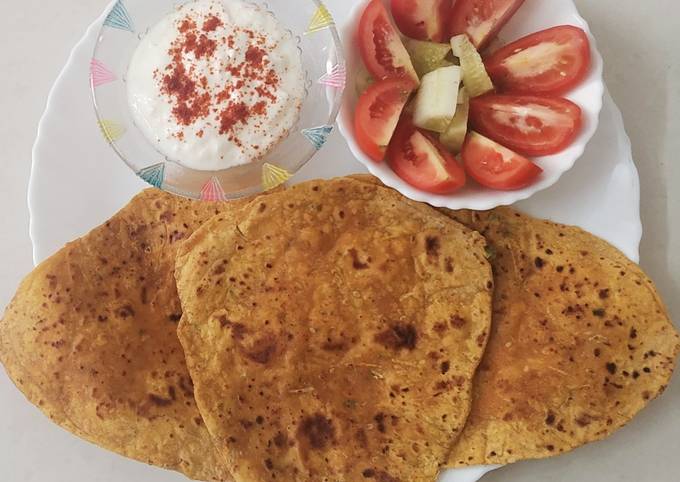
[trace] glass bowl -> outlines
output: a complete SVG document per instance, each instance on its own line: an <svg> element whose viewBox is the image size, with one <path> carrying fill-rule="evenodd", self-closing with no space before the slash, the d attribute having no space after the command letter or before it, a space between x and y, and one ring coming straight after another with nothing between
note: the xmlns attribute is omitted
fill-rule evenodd
<svg viewBox="0 0 680 482"><path fill-rule="evenodd" d="M248 164L218 171L204 171L188 168L160 153L135 124L129 107L126 85L126 76L129 64L138 45L151 28L178 7L193 1L163 0L118 0L112 7L99 33L90 70L90 84L98 120L104 138L133 171L152 186L186 197L207 200L223 200L244 197L272 189L285 182L304 166L323 146L334 125L339 109L345 84L346 70L340 41L333 18L323 3L317 0L296 1L293 9L289 0L247 1L272 13L297 41L301 54L305 80L306 95L302 104L298 121L284 138L275 145L264 157Z"/></svg>

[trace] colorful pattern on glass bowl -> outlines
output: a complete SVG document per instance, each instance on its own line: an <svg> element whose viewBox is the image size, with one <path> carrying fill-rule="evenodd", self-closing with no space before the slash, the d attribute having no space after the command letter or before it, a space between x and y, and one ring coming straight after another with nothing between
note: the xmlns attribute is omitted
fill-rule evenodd
<svg viewBox="0 0 680 482"><path fill-rule="evenodd" d="M247 196L275 188L289 179L307 163L324 145L333 128L340 105L346 81L346 69L341 45L333 17L323 3L317 0L297 1L292 9L289 0L247 1L272 13L297 41L302 57L307 94L303 102L298 122L282 140L263 158L245 165L219 171L200 171L188 168L164 157L135 125L127 102L126 74L132 56L145 34L165 16L178 6L192 2L171 0L117 0L108 14L99 35L90 67L90 84L100 129L104 138L133 171L150 185L186 197L208 200L223 200Z"/></svg>

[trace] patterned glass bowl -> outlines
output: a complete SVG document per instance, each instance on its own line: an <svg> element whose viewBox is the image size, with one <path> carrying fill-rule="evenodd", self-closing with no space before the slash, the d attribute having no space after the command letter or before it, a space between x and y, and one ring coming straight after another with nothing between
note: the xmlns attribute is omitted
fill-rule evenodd
<svg viewBox="0 0 680 482"><path fill-rule="evenodd" d="M274 188L288 180L309 161L324 144L334 125L339 109L345 84L345 65L340 42L333 18L325 6L318 0L297 1L292 9L289 0L247 0L273 13L285 28L289 29L297 40L302 57L307 93L302 105L298 122L290 131L264 158L245 165L219 171L200 171L188 168L163 156L135 125L128 105L126 85L126 75L131 58L144 35L166 15L190 0L118 0L112 7L100 32L91 64L90 81L98 122L105 139L133 171L151 185L182 196L206 200L223 200L244 197Z"/></svg>

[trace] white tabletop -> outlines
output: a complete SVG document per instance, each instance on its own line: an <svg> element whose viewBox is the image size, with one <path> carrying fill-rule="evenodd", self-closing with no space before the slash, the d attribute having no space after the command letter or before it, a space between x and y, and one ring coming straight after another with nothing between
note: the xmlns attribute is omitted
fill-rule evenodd
<svg viewBox="0 0 680 482"><path fill-rule="evenodd" d="M606 81L615 100L623 111L642 181L642 213L645 232L642 249L642 265L657 282L674 318L680 322L680 257L672 248L680 249L680 161L680 53L677 47L680 7L676 0L656 0L649 2L630 0L576 0L581 12L590 23L605 61ZM3 3L0 18L0 228L0 311L9 302L19 281L32 267L26 198L33 140L49 89L66 59L71 48L81 37L85 29L101 12L109 0L61 0L53 2L24 0ZM667 393L627 427L605 442L593 445L554 460L521 463L487 476L485 481L598 481L670 482L680 480L680 382L672 384ZM98 481L101 475L115 469L112 459L55 427L29 404L11 403L14 411L3 410L4 404L22 397L0 371L0 482L61 482ZM138 482L129 478L124 464L114 463L121 480Z"/></svg>

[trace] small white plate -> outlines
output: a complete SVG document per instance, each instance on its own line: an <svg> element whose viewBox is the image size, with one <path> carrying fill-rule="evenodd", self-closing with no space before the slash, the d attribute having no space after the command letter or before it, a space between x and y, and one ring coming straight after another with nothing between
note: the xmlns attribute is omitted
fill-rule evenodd
<svg viewBox="0 0 680 482"><path fill-rule="evenodd" d="M470 181L463 190L451 195L436 195L414 188L395 174L387 163L376 163L365 155L355 140L353 122L356 103L358 99L354 75L362 61L357 44L356 33L359 20L368 1L362 0L352 8L348 21L339 29L343 41L348 71L348 83L338 122L341 132L345 137L354 156L374 175L409 198L436 206L457 209L487 210L502 205L509 205L525 199L556 184L564 173L570 170L582 155L588 143L596 131L601 110L604 89L603 76L603 61L587 23L579 14L572 0L527 0L501 32L498 44L503 45L529 34L551 27L564 24L577 26L585 30L590 38L592 54L592 67L588 76L580 86L568 93L567 97L581 107L583 112L583 130L570 147L557 154L533 159L544 171L537 182L526 188L514 191L498 191L484 188Z"/></svg>
<svg viewBox="0 0 680 482"><path fill-rule="evenodd" d="M37 264L66 244L103 222L129 201L131 197L147 186L120 161L101 135L87 89L90 59L103 16L90 27L83 39L76 45L67 64L53 87L35 144L29 198L34 259ZM608 95L605 102L598 130L580 161L557 185L518 205L525 212L556 221L580 226L611 242L636 262L642 232L639 210L640 195L638 174L631 157L631 150L620 113ZM91 447L66 434L58 437L52 433L50 422L45 419L44 424L32 426L15 446L17 458L29 464L32 448L30 442L38 431L67 445L74 451L68 462L60 457L39 466L30 463L33 480L49 481L58 480L54 474L90 474L100 482L120 482L126 480L162 481L181 480L181 476L100 451L92 452ZM325 178L366 171L353 158L341 136L333 134L322 154L313 160L294 178L295 182L316 178ZM448 471L441 479L446 482L474 482L482 476L486 468L476 467L463 471ZM339 21L348 18L350 6L345 0L328 0L326 4ZM10 414L14 408L3 406ZM27 403L17 397L17 403Z"/></svg>

